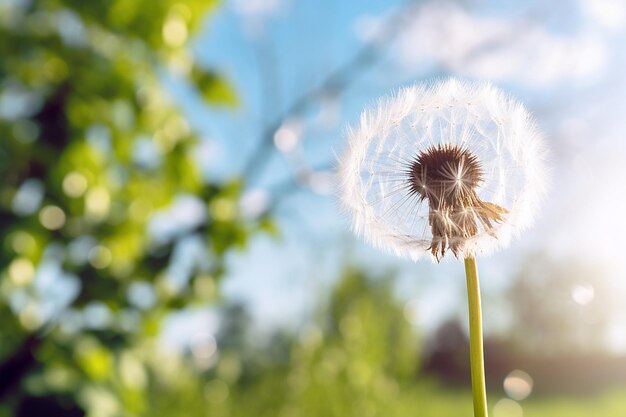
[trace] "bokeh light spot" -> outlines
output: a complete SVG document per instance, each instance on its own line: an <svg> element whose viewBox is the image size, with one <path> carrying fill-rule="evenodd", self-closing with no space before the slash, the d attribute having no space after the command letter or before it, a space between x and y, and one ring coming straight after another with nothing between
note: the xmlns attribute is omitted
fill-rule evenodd
<svg viewBox="0 0 626 417"><path fill-rule="evenodd" d="M302 132L302 126L300 120L293 119L285 122L274 134L274 142L277 149L284 153L287 153L293 151L299 143Z"/></svg>
<svg viewBox="0 0 626 417"><path fill-rule="evenodd" d="M97 187L87 192L85 203L88 216L95 220L103 220L108 215L110 207L110 202L111 198L108 191L103 187Z"/></svg>
<svg viewBox="0 0 626 417"><path fill-rule="evenodd" d="M29 179L24 181L15 194L12 201L12 209L17 215L26 216L34 214L40 207L44 194L44 187L42 181L35 179Z"/></svg>
<svg viewBox="0 0 626 417"><path fill-rule="evenodd" d="M217 344L215 338L211 334L202 332L197 334L192 338L191 345L191 351L194 356L200 358L209 358L214 355L217 350Z"/></svg>
<svg viewBox="0 0 626 417"><path fill-rule="evenodd" d="M32 282L35 273L35 269L31 261L25 258L18 258L13 260L9 266L8 271L11 281L17 285L26 285Z"/></svg>
<svg viewBox="0 0 626 417"><path fill-rule="evenodd" d="M77 198L81 196L86 192L88 185L87 179L81 174L74 171L67 174L64 179L62 184L63 190L68 197Z"/></svg>
<svg viewBox="0 0 626 417"><path fill-rule="evenodd" d="M40 211L39 215L39 219L42 225L47 229L52 230L56 230L61 229L64 225L66 220L66 216L62 209L56 206L50 205L45 207Z"/></svg>
<svg viewBox="0 0 626 417"><path fill-rule="evenodd" d="M112 320L112 315L111 311L107 305L101 302L91 302L84 307L82 316L84 325L89 328L94 329L105 329L111 324Z"/></svg>
<svg viewBox="0 0 626 417"><path fill-rule="evenodd" d="M508 374L503 383L504 389L509 397L515 400L520 401L526 398L531 394L533 386L533 378L527 373L520 370L514 370Z"/></svg>
<svg viewBox="0 0 626 417"><path fill-rule="evenodd" d="M90 264L97 269L103 269L107 267L111 264L113 258L110 250L104 246L99 245L93 248L92 248L88 255Z"/></svg>
<svg viewBox="0 0 626 417"><path fill-rule="evenodd" d="M155 304L157 300L157 295L154 286L147 282L141 281L130 283L127 294L127 298L132 305L140 309L146 310L152 308Z"/></svg>
<svg viewBox="0 0 626 417"><path fill-rule="evenodd" d="M55 366L50 369L46 370L43 376L45 383L54 389L62 390L66 391L72 389L77 383L77 375L72 371L70 369L59 366Z"/></svg>
<svg viewBox="0 0 626 417"><path fill-rule="evenodd" d="M195 334L192 339L190 345L191 352L195 363L198 368L205 370L209 369L214 366L217 361L218 355L216 355L217 351L217 343L214 337L210 334L205 332Z"/></svg>
<svg viewBox="0 0 626 417"><path fill-rule="evenodd" d="M520 404L513 400L505 398L503 398L496 403L493 410L494 417L523 417L523 410Z"/></svg>
<svg viewBox="0 0 626 417"><path fill-rule="evenodd" d="M178 47L182 46L186 42L188 35L188 31L186 23L181 17L173 14L168 17L165 23L162 31L163 39L166 44L171 47Z"/></svg>
<svg viewBox="0 0 626 417"><path fill-rule="evenodd" d="M31 234L23 231L18 231L11 236L10 243L12 248L16 253L21 254L27 254L35 251L37 247L37 243Z"/></svg>
<svg viewBox="0 0 626 417"><path fill-rule="evenodd" d="M31 331L35 330L40 327L43 322L43 319L41 313L36 304L30 302L19 314L19 320L21 325L26 329Z"/></svg>
<svg viewBox="0 0 626 417"><path fill-rule="evenodd" d="M595 297L595 292L594 288L591 284L585 283L587 284L578 284L572 287L571 292L571 297L573 301L577 304L582 305L586 305L592 302Z"/></svg>

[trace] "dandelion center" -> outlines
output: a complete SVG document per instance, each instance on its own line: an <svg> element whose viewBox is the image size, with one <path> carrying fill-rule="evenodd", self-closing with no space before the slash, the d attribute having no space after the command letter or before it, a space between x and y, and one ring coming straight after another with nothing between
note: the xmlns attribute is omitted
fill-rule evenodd
<svg viewBox="0 0 626 417"><path fill-rule="evenodd" d="M451 250L455 256L459 256L467 239L478 234L480 224L485 231L492 234L493 224L502 222L507 210L495 204L481 200L476 192L483 179L483 172L481 164L477 157L468 150L457 145L441 144L436 146L432 146L419 153L410 164L408 172L409 188L411 194L418 195L420 201L427 200L429 207L429 222L432 232L432 239L429 249L438 261L444 256L447 249Z"/></svg>

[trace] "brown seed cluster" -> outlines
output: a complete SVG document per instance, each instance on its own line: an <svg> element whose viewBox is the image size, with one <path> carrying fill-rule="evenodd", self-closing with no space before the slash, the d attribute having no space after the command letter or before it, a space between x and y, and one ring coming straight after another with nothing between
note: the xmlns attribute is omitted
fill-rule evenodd
<svg viewBox="0 0 626 417"><path fill-rule="evenodd" d="M409 189L411 194L419 194L419 201L428 200L429 208L429 222L432 232L432 240L429 249L439 262L449 248L455 256L462 255L464 243L469 238L478 234L478 220L487 233L493 234L493 223L501 223L507 210L493 203L482 201L478 196L476 191L483 179L481 163L471 152L459 146L446 144L430 147L417 155L409 166Z"/></svg>

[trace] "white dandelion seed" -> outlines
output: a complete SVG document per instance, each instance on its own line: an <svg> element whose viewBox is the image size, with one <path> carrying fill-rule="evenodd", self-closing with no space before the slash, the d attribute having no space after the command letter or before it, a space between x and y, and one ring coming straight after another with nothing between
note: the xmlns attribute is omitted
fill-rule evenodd
<svg viewBox="0 0 626 417"><path fill-rule="evenodd" d="M473 84L451 79L431 86L417 85L403 89L394 96L381 99L377 106L364 111L357 126L348 130L348 146L339 163L341 203L352 213L354 231L374 245L414 259L429 253L439 262L448 250L458 257L485 255L508 244L512 236L529 226L538 201L544 192L545 164L545 150L542 137L530 115L522 105L489 84Z"/></svg>

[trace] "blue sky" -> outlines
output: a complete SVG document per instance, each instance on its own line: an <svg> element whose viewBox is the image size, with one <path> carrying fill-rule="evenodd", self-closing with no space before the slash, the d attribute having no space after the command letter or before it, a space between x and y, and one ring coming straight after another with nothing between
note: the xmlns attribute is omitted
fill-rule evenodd
<svg viewBox="0 0 626 417"><path fill-rule="evenodd" d="M547 253L559 260L577 259L606 265L617 294L625 294L625 271L620 261L626 224L619 214L626 205L622 184L626 177L620 161L626 152L621 132L623 128L626 3L617 0L553 2L422 2L395 41L379 48L376 63L356 72L348 89L314 102L305 112L286 122L286 132L296 135L295 143L284 142L286 153L274 148L263 169L248 180L250 191L262 195L306 167L326 167L343 146L345 125L355 121L362 109L378 97L413 82L448 76L491 81L525 102L546 133L552 152L552 192L534 229L503 252L479 261L485 297L486 330L498 330L507 324L498 294L510 284L510 278L531 250ZM403 1L373 1L233 0L225 2L207 21L205 30L192 42L196 60L225 74L237 90L241 103L236 110L208 109L192 96L176 93L198 129L205 135L206 173L209 178L225 178L239 173L261 137L261 132L282 114L301 94L316 87L334 70L350 60ZM249 251L230 255L231 273L223 284L226 296L245 301L261 328L304 324L318 296L326 291L346 260L373 271L397 270L399 274L398 293L419 325L429 329L450 315L465 315L465 293L462 263L451 261L436 266L427 259L416 264L388 256L366 246L348 232L348 220L339 210L333 196L304 188L282 200L277 212L282 238L256 237ZM626 349L625 330L621 324L626 312L616 309L610 345ZM326 176L320 174L318 191L324 191Z"/></svg>

